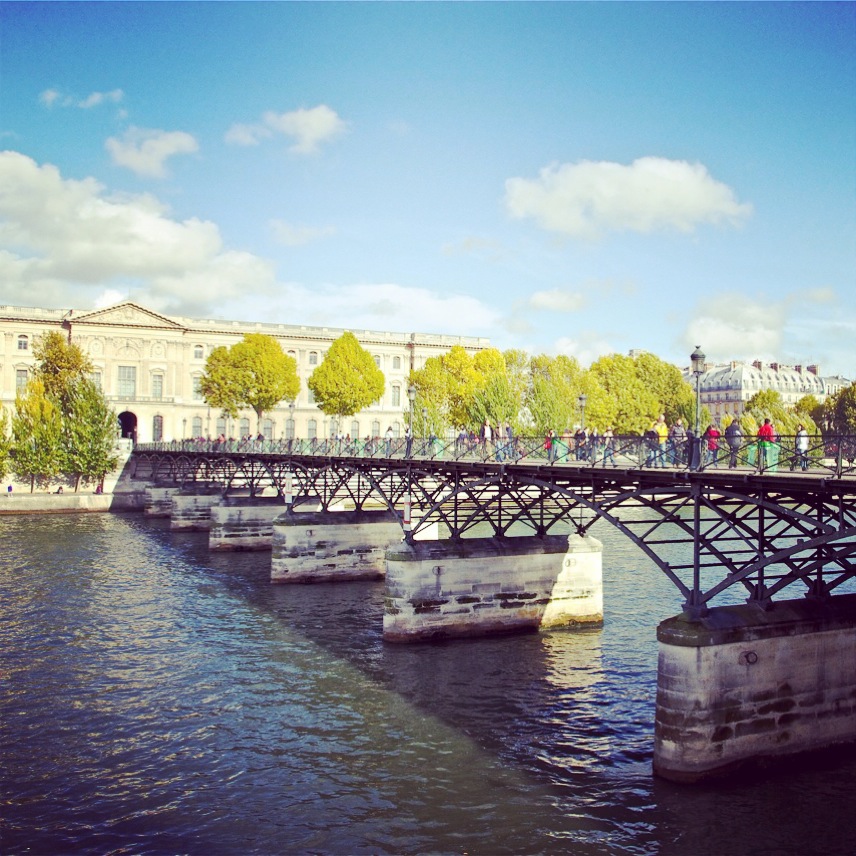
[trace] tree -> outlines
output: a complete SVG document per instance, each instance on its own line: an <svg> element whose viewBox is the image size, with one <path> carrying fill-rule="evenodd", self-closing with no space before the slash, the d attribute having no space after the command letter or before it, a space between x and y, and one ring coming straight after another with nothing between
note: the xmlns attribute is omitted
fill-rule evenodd
<svg viewBox="0 0 856 856"><path fill-rule="evenodd" d="M5 478L9 465L11 446L11 442L9 422L9 417L5 408L0 403L0 479Z"/></svg>
<svg viewBox="0 0 856 856"><path fill-rule="evenodd" d="M650 353L643 353L635 358L636 375L646 388L653 392L660 406L660 413L664 414L668 425L672 425L679 418L685 420L694 419L695 398L693 389L685 379L677 367Z"/></svg>
<svg viewBox="0 0 856 856"><path fill-rule="evenodd" d="M585 387L585 374L575 358L562 355L555 357L539 355L532 358L530 362L530 382L526 398L526 406L532 417L534 430L542 435L552 428L560 433L581 422L581 414L579 398Z"/></svg>
<svg viewBox="0 0 856 856"><path fill-rule="evenodd" d="M50 331L35 340L33 350L36 361L34 377L43 383L45 395L53 400L64 410L77 383L93 371L93 366L90 359L83 353L78 345L69 343L59 331Z"/></svg>
<svg viewBox="0 0 856 856"><path fill-rule="evenodd" d="M385 377L370 353L361 346L353 333L346 331L332 343L322 362L313 372L308 381L308 386L315 396L316 403L323 413L341 419L355 414L382 397L385 387Z"/></svg>
<svg viewBox="0 0 856 856"><path fill-rule="evenodd" d="M856 433L856 386L852 385L839 391L826 402L825 413L835 433L846 434Z"/></svg>
<svg viewBox="0 0 856 856"><path fill-rule="evenodd" d="M616 433L641 433L647 430L658 416L664 411L656 391L648 387L643 379L637 371L636 361L632 357L616 354L612 354L598 359L590 368L590 373L604 395L598 398L598 403L604 407L603 413L592 413L592 417L611 425Z"/></svg>
<svg viewBox="0 0 856 856"><path fill-rule="evenodd" d="M61 472L62 460L61 438L62 434L62 418L59 408L46 396L43 382L34 379L16 396L15 411L12 422L14 472L20 481L29 481L32 493L37 482L45 482L55 477Z"/></svg>
<svg viewBox="0 0 856 856"><path fill-rule="evenodd" d="M90 380L84 380L75 385L69 400L69 411L64 420L62 459L62 470L73 477L75 492L79 489L80 482L101 482L107 473L116 467L118 460L115 449L116 431L116 414L109 406L98 388Z"/></svg>
<svg viewBox="0 0 856 856"><path fill-rule="evenodd" d="M300 389L296 360L284 352L275 338L266 334L250 333L229 349L222 347L213 349L206 362L206 369L200 381L200 389L206 402L236 418L239 408L250 407L256 414L259 431L263 414L273 408L282 401L295 399Z"/></svg>

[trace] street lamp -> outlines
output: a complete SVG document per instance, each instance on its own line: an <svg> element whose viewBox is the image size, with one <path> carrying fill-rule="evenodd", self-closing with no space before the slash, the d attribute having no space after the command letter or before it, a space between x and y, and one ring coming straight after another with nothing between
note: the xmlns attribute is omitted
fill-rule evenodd
<svg viewBox="0 0 856 856"><path fill-rule="evenodd" d="M578 398L579 403L581 411L581 428L584 429L585 427L585 408L587 400L587 397L585 393L581 393Z"/></svg>
<svg viewBox="0 0 856 856"><path fill-rule="evenodd" d="M417 394L417 389L412 383L408 388L407 392L409 400L409 432L408 430L405 454L408 459L411 455L414 426L414 406Z"/></svg>
<svg viewBox="0 0 856 856"><path fill-rule="evenodd" d="M696 392L696 407L695 430L696 437L699 436L701 416L700 387L700 380L705 368L705 362L706 356L701 350L698 344L690 357L693 375L695 376Z"/></svg>
<svg viewBox="0 0 856 856"><path fill-rule="evenodd" d="M289 424L288 439L294 439L295 435L295 426L294 419L295 407L295 403L293 400L288 403L289 417Z"/></svg>

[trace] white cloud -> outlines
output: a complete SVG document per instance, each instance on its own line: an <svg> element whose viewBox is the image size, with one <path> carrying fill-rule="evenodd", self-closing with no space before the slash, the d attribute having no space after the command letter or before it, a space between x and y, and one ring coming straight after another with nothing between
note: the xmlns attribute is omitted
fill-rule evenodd
<svg viewBox="0 0 856 856"><path fill-rule="evenodd" d="M152 308L187 315L199 311L208 312L222 300L241 299L250 289L255 296L275 292L272 265L252 255L224 250L217 225L196 219L172 220L164 206L150 194L112 198L95 179L64 180L56 166L40 165L18 152L0 152L0 279L8 302L47 306L87 306L111 293L136 294Z"/></svg>
<svg viewBox="0 0 856 856"><path fill-rule="evenodd" d="M39 94L39 100L41 104L49 108L53 107L61 97L61 95L56 89L48 89Z"/></svg>
<svg viewBox="0 0 856 856"><path fill-rule="evenodd" d="M787 300L780 301L751 298L739 293L721 293L709 296L695 311L693 320L688 324L682 340L687 354L699 343L710 361L747 360L759 359L766 360L780 359L784 329L787 322Z"/></svg>
<svg viewBox="0 0 856 856"><path fill-rule="evenodd" d="M83 109L89 109L93 107L101 105L103 103L119 103L125 95L121 89L115 89L108 92L93 92L84 99L79 102L77 106Z"/></svg>
<svg viewBox="0 0 856 856"><path fill-rule="evenodd" d="M470 255L487 259L489 261L498 261L506 256L506 251L502 244L493 239L470 236L456 242L443 244L441 251L446 257L466 256Z"/></svg>
<svg viewBox="0 0 856 856"><path fill-rule="evenodd" d="M537 179L511 178L506 181L505 205L508 212L514 219L533 218L542 229L576 238L597 238L607 232L633 231L643 233L672 229L687 233L704 223L737 225L752 213L751 205L738 202L732 189L711 177L704 165L644 156L628 166L616 163L583 161L575 164L552 165L542 169Z"/></svg>
<svg viewBox="0 0 856 856"><path fill-rule="evenodd" d="M275 240L284 246L293 247L303 246L334 234L336 230L332 227L313 227L291 224L282 220L275 219L270 221L270 226Z"/></svg>
<svg viewBox="0 0 856 856"><path fill-rule="evenodd" d="M138 175L154 177L162 177L166 176L165 160L178 154L188 154L198 151L198 143L191 134L179 131L168 132L161 130L132 127L126 131L122 139L111 137L106 141L105 146L116 164L130 169Z"/></svg>
<svg viewBox="0 0 856 856"><path fill-rule="evenodd" d="M537 311L568 313L576 312L585 307L587 299L583 293L556 288L536 292L531 295L527 302L527 307Z"/></svg>
<svg viewBox="0 0 856 856"><path fill-rule="evenodd" d="M259 124L234 124L227 131L224 138L228 144L247 146L258 145L262 139L269 138L275 133L291 138L293 142L290 151L300 154L311 154L317 151L321 144L329 141L347 131L348 124L338 116L336 112L324 104L310 109L303 108L282 114L267 110L263 115Z"/></svg>
<svg viewBox="0 0 856 856"><path fill-rule="evenodd" d="M582 331L576 338L566 337L561 337L553 344L556 354L563 354L577 359L581 366L587 367L601 356L616 353L616 348L597 333L589 331Z"/></svg>

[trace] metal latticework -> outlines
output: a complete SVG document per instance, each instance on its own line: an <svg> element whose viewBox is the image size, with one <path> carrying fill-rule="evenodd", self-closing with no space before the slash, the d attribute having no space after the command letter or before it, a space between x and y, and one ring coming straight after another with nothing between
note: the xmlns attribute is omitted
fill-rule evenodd
<svg viewBox="0 0 856 856"><path fill-rule="evenodd" d="M311 498L324 509L386 507L400 512L407 539L436 524L453 540L487 535L543 537L563 526L584 535L597 520L605 520L632 540L677 587L689 612L700 616L724 591L741 587L747 600L765 607L787 590L787 597L831 597L856 577L856 479L799 473L752 473L724 470L689 471L638 467L630 469L572 464L385 458L359 456L146 448L134 452L137 477L183 482L219 483L225 492L241 489L253 494L269 489L298 503Z"/></svg>

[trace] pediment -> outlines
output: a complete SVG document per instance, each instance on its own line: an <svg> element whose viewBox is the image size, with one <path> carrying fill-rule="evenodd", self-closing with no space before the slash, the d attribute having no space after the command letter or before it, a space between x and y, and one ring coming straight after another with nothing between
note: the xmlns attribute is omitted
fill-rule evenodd
<svg viewBox="0 0 856 856"><path fill-rule="evenodd" d="M168 329L185 329L182 325L167 317L154 312L133 302L124 302L114 306L80 314L74 314L69 320L74 324L94 324L106 326L137 327Z"/></svg>

